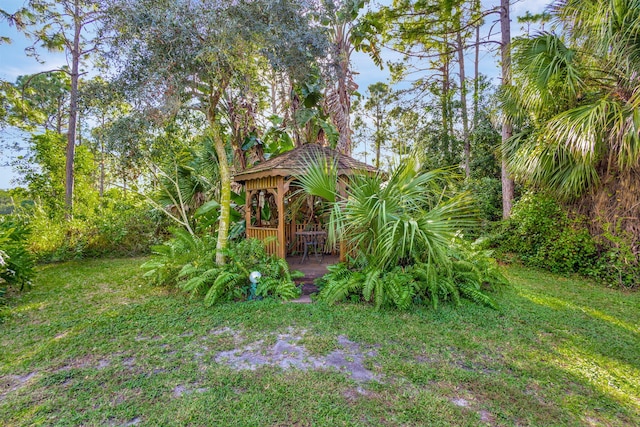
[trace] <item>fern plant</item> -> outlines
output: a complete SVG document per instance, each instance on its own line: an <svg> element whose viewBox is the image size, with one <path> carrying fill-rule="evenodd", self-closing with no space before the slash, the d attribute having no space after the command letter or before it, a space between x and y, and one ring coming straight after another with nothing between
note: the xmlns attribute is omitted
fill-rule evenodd
<svg viewBox="0 0 640 427"><path fill-rule="evenodd" d="M329 268L329 273L319 282L321 287L319 298L329 303L355 299L354 296L364 301L372 303L378 309L386 307L391 308L407 309L415 304L420 305L429 304L436 309L441 301L450 301L459 305L461 296L496 309L498 305L481 289L484 283L499 283L481 274L473 264L465 261L452 261L450 268L435 268L433 264L417 263L405 266L398 266L387 271L379 266L370 266L360 270L350 268L345 264L338 264Z"/></svg>
<svg viewBox="0 0 640 427"><path fill-rule="evenodd" d="M30 285L31 281L35 274L33 257L26 248L29 231L27 226L11 217L0 218L0 285L6 284L8 285L19 286L21 290Z"/></svg>
<svg viewBox="0 0 640 427"><path fill-rule="evenodd" d="M152 259L142 264L141 268L146 271L143 276L153 284L158 285L170 285L178 282L181 270L188 264L198 259L203 259L209 251L212 240L210 236L200 237L190 234L186 229L172 229L173 238L161 245L152 246Z"/></svg>
<svg viewBox="0 0 640 427"><path fill-rule="evenodd" d="M274 297L285 300L299 297L300 291L293 281L299 274L290 272L288 264L284 260L268 255L265 251L263 243L255 239L244 240L232 246L225 251L227 262L223 265L216 265L215 260L215 239L209 236L201 237L194 236L183 230L175 230L173 239L153 249L154 257L141 266L148 271L143 275L155 284L174 284L194 297L202 297L206 306L229 301L243 301L248 299L250 294L250 285L249 276L252 271L259 271L262 276L257 286L256 295L263 298Z"/></svg>

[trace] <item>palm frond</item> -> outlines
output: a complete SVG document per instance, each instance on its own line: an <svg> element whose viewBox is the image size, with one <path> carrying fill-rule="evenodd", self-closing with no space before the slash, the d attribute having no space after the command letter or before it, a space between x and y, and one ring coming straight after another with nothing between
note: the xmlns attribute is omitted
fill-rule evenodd
<svg viewBox="0 0 640 427"><path fill-rule="evenodd" d="M310 195L320 197L329 202L335 202L338 198L338 182L337 159L331 159L320 153L316 153L305 160L305 174L297 177L298 181L305 192Z"/></svg>

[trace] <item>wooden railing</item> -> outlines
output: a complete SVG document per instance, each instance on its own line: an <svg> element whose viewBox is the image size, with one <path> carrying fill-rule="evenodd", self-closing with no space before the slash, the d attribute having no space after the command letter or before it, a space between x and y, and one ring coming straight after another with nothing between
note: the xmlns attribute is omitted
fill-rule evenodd
<svg viewBox="0 0 640 427"><path fill-rule="evenodd" d="M246 231L247 238L255 238L260 240L264 242L265 246L266 252L270 254L277 254L277 249L278 245L277 238L277 228L257 227L248 227Z"/></svg>
<svg viewBox="0 0 640 427"><path fill-rule="evenodd" d="M304 252L303 240L299 238L296 238L295 233L303 231L321 231L323 226L316 224L309 225L299 224L287 224L285 228L285 240L288 254L295 253L300 254ZM277 238L277 228L267 227L252 227L247 228L246 233L247 238L255 238L264 242L267 253L272 254L277 254L278 243ZM337 254L337 250L330 253L334 253Z"/></svg>

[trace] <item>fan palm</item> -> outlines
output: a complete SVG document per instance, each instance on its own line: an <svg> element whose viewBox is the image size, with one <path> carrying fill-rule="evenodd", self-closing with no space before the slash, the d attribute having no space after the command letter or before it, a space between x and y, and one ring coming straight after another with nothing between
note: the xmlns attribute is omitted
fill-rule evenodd
<svg viewBox="0 0 640 427"><path fill-rule="evenodd" d="M566 200L580 200L586 203L593 216L613 217L593 207L602 199L597 192L613 193L620 188L621 180L637 184L640 158L640 28L640 0L609 1L605 0L582 1L578 0L563 0L554 2L552 9L555 19L566 32L566 37L544 33L514 43L514 75L516 84L504 91L502 99L504 110L520 130L505 146L512 170L522 179L551 189ZM607 209L628 215L638 200L619 200ZM634 189L625 189L623 197L633 197Z"/></svg>
<svg viewBox="0 0 640 427"><path fill-rule="evenodd" d="M387 176L382 173L371 175L356 175L349 178L348 183L339 181L335 163L322 157L308 161L305 175L298 178L303 189L308 194L321 197L329 202L329 244L336 245L341 240L364 255L369 264L387 268L416 261L425 262L442 262L453 238L460 229L473 226L475 219L471 201L467 194L460 194L450 197L446 195L446 188L450 173L444 170L420 171L416 161L409 159L400 164ZM346 197L339 196L341 186Z"/></svg>
<svg viewBox="0 0 640 427"><path fill-rule="evenodd" d="M219 175L217 159L211 138L203 138L199 143L191 147L186 146L177 151L157 168L156 172L159 186L159 190L155 197L158 204L167 210L192 234L193 217L197 209L206 203L217 198Z"/></svg>
<svg viewBox="0 0 640 427"><path fill-rule="evenodd" d="M332 268L327 278L328 284L321 290L320 297L329 302L337 301L352 293L361 295L365 300L374 302L377 308L388 305L406 309L414 301L429 301L436 307L440 298L458 301L461 295L492 306L491 300L480 291L480 285L486 282L497 283L498 276L487 275L484 268L475 268L470 254L482 259L486 265L493 265L487 254L481 254L474 249L464 248L457 237L459 230L473 226L475 217L468 194L451 195L447 189L451 177L449 171L439 170L422 172L413 156L399 165L389 174L356 175L343 182L338 176L335 162L323 157L307 161L306 173L298 179L305 193L327 199L329 212L329 242L335 245L341 240L350 248L360 270L355 271L343 265Z"/></svg>

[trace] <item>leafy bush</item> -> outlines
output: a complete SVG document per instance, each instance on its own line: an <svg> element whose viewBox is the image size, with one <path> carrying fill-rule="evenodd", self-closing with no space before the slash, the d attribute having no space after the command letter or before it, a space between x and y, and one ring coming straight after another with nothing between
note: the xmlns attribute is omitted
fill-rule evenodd
<svg viewBox="0 0 640 427"><path fill-rule="evenodd" d="M188 264L204 261L208 263L215 250L216 239L212 236L208 235L201 237L194 236L183 229L172 229L173 238L160 245L152 246L151 250L153 255L152 259L142 264L141 268L147 271L143 276L151 283L155 285L174 285L178 283L179 279L179 274L183 267Z"/></svg>
<svg viewBox="0 0 640 427"><path fill-rule="evenodd" d="M565 273L576 272L582 272L595 262L597 253L595 243L592 237L586 228L580 228L579 222L573 222L563 228L560 233L544 242L539 247L535 254L530 257L527 261L528 265L547 269L553 272Z"/></svg>
<svg viewBox="0 0 640 427"><path fill-rule="evenodd" d="M640 262L632 247L632 239L620 231L612 232L610 225L605 227L605 232L599 236L592 236L584 222L579 218L570 218L566 211L550 195L532 193L528 193L514 205L512 217L501 224L496 233L486 239L487 245L495 249L501 257L514 256L525 265L542 268L558 273L577 273L595 278L610 286L623 287L637 287L640 283Z"/></svg>
<svg viewBox="0 0 640 427"><path fill-rule="evenodd" d="M500 256L506 256L513 253L525 265L542 268L559 273L582 272L596 261L597 250L595 242L580 218L571 219L553 197L547 194L530 192L524 195L514 206L511 218L500 226L497 233L487 240Z"/></svg>
<svg viewBox="0 0 640 427"><path fill-rule="evenodd" d="M557 240L568 222L566 215L562 210L553 197L545 194L527 193L514 205L511 218L504 231L506 239L503 243L502 249L520 254L524 259L545 258L537 255L540 249L550 245L547 243Z"/></svg>
<svg viewBox="0 0 640 427"><path fill-rule="evenodd" d="M3 284L17 286L21 289L30 284L34 274L34 263L33 258L26 248L26 244L29 232L28 228L23 224L14 218L4 216L0 218L0 284L3 296L5 291Z"/></svg>
<svg viewBox="0 0 640 427"><path fill-rule="evenodd" d="M602 281L610 286L626 288L636 288L640 287L640 256L634 252L631 242L633 242L632 236L627 235L617 228L615 234L611 229L611 225L604 225L604 233L599 236L600 256L592 269L586 269L585 274Z"/></svg>
<svg viewBox="0 0 640 427"><path fill-rule="evenodd" d="M501 182L499 179L488 177L483 177L478 179L469 179L464 181L463 191L467 191L471 194L478 209L480 219L484 222L496 221L502 218L502 201Z"/></svg>
<svg viewBox="0 0 640 427"><path fill-rule="evenodd" d="M147 204L133 197L124 197L116 191L105 194L93 211L77 215L70 221L65 221L58 215L52 216L41 207L37 207L31 212L23 214L33 231L29 241L29 248L39 260L47 262L108 255L117 256L129 256L148 253L151 246L160 242L164 236L167 223L162 213L149 208Z"/></svg>
<svg viewBox="0 0 640 427"><path fill-rule="evenodd" d="M374 303L376 309L384 307L394 307L406 310L414 304L420 305L429 304L436 309L441 301L451 301L459 305L461 297L498 309L493 301L483 290L484 285L508 284L488 251L479 249L476 245L457 238L452 244L448 261L441 265L417 261L405 266L397 266L390 269L384 269L378 264L368 264L362 259L350 266L343 263L328 267L329 273L319 281L320 289L319 298L330 303L347 300L361 300Z"/></svg>
<svg viewBox="0 0 640 427"><path fill-rule="evenodd" d="M238 301L261 297L276 297L284 300L299 297L300 291L292 280L298 276L290 272L286 261L266 254L263 243L254 239L244 240L232 245L226 252L227 263L221 266L215 265L215 252L216 239L210 236L200 237L194 236L183 230L175 230L173 239L164 244L153 248L154 258L141 266L147 271L144 275L156 284L176 284L193 296L204 295L204 302L208 306L225 301ZM262 275L253 293L249 278L251 271L258 271Z"/></svg>

